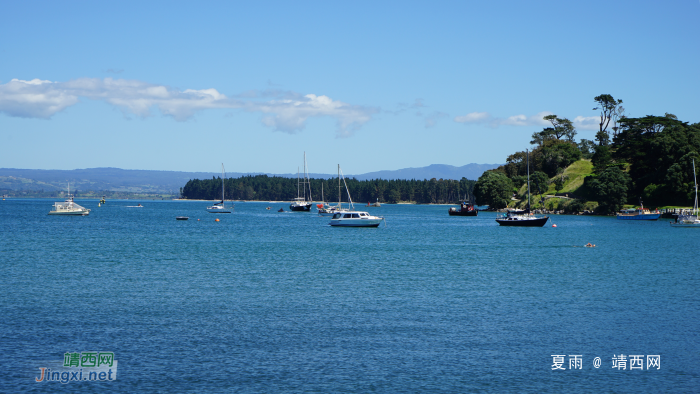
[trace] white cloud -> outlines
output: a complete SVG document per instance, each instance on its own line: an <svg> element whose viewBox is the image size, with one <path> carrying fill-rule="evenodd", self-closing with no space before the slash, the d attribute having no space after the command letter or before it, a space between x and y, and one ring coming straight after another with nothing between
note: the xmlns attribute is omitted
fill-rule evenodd
<svg viewBox="0 0 700 394"><path fill-rule="evenodd" d="M460 123L483 123L491 118L490 114L486 112L473 112L466 115L455 117L454 121Z"/></svg>
<svg viewBox="0 0 700 394"><path fill-rule="evenodd" d="M476 124L486 124L492 128L496 128L502 125L511 126L546 126L551 124L542 118L552 113L547 111L543 111L531 116L522 115L516 115L505 118L497 118L486 112L475 112L469 113L463 116L458 116L454 118L454 121L459 123Z"/></svg>
<svg viewBox="0 0 700 394"><path fill-rule="evenodd" d="M599 130L600 117L598 116L582 117L584 116L577 116L572 121L574 125L577 129L586 130Z"/></svg>
<svg viewBox="0 0 700 394"><path fill-rule="evenodd" d="M9 82L0 86L0 112L4 112L12 116L23 117L29 117L48 118L55 113L75 104L79 101L76 95L55 88L55 84L50 81L46 81L35 79L29 81L13 79Z"/></svg>
<svg viewBox="0 0 700 394"><path fill-rule="evenodd" d="M48 118L70 106L77 104L82 97L106 102L119 108L123 111L142 117L151 116L152 109L156 108L164 115L171 116L178 121L187 120L199 111L207 109L241 109L248 112L265 114L262 119L263 124L284 132L293 133L303 129L308 119L316 117L328 117L335 118L338 126L337 137L346 137L352 135L353 131L371 119L372 115L378 112L376 108L352 105L323 96L311 94L303 96L295 92L277 91L247 92L234 98L227 96L212 88L199 90L191 89L180 90L135 80L113 79L81 78L62 83L38 80L26 81L14 79L8 83L0 86L0 111L12 116L35 118Z"/></svg>

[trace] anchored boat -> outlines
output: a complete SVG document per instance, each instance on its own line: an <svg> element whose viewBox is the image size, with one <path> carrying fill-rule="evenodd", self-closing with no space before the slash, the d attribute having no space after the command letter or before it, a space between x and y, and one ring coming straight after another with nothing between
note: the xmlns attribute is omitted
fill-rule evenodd
<svg viewBox="0 0 700 394"><path fill-rule="evenodd" d="M73 201L73 197L70 193L69 184L68 186L68 198L63 202L56 202L53 206L53 210L49 212L49 215L64 215L85 216L89 214L91 210L83 207L79 205Z"/></svg>
<svg viewBox="0 0 700 394"><path fill-rule="evenodd" d="M528 200L528 206L524 213L525 214L518 214L508 211L503 217L496 219L497 223L502 226L536 227L541 227L545 225L549 218L546 216L541 217L533 215L530 211L530 191L529 168L529 149L527 152L527 164L528 176L527 180Z"/></svg>
<svg viewBox="0 0 700 394"><path fill-rule="evenodd" d="M340 182L341 177L347 193L350 210L345 210L341 209L340 194L339 197L338 211L333 215L329 224L336 227L378 227L380 223L384 220L384 218L371 215L367 212L361 211L355 211L345 180L339 165L338 164L339 182Z"/></svg>
<svg viewBox="0 0 700 394"><path fill-rule="evenodd" d="M225 207L224 200L224 194L225 196L224 189L225 170L222 162L222 198L221 202L213 204L212 206L207 207L207 211L211 213L231 213L233 208L229 209Z"/></svg>
<svg viewBox="0 0 700 394"><path fill-rule="evenodd" d="M477 216L478 212L474 205L466 201L462 201L459 211L456 207L451 207L448 212L450 216Z"/></svg>
<svg viewBox="0 0 700 394"><path fill-rule="evenodd" d="M290 211L310 211L312 206L311 199L311 194L310 183L308 178L307 169L306 157L304 151L304 179L300 181L300 175L298 169L298 196L294 199L290 205ZM306 192L307 188L309 192L308 201L307 200ZM303 193L299 191L302 184L303 186Z"/></svg>
<svg viewBox="0 0 700 394"><path fill-rule="evenodd" d="M640 208L633 209L629 209L621 210L617 215L617 219L624 220L658 220L661 215L658 211L653 213L647 208L644 208L642 200L640 196L639 200L640 204Z"/></svg>
<svg viewBox="0 0 700 394"><path fill-rule="evenodd" d="M676 219L675 223L671 222L671 227L696 228L700 228L700 224L698 202L698 189L695 170L694 159L693 160L694 179L695 185L695 199L693 211L690 215L679 215Z"/></svg>

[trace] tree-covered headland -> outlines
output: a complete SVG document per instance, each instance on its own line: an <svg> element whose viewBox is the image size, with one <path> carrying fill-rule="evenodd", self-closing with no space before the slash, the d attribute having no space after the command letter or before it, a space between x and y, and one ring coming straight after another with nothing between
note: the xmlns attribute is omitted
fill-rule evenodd
<svg viewBox="0 0 700 394"><path fill-rule="evenodd" d="M618 211L625 204L638 205L640 197L647 207L672 206L692 206L694 201L693 160L700 165L700 123L689 124L668 113L662 116L627 117L622 102L607 93L594 98L595 109L600 115L599 127L594 141L583 139L577 142L575 138L577 131L570 119L549 115L543 118L552 125L532 134L529 159L532 200L532 207L578 212L588 209L604 214ZM474 191L478 203L496 208L526 205L526 181L527 175L526 150L507 156L506 164L483 174L476 183ZM544 196L559 196L565 198L548 198ZM514 193L518 201L512 199Z"/></svg>
<svg viewBox="0 0 700 394"><path fill-rule="evenodd" d="M433 203L455 203L464 198L472 198L475 181L464 178L457 180L432 179L428 180L359 180L351 178L345 180L351 196L354 202L372 202L376 201L394 203L402 202ZM297 197L297 178L273 177L265 175L225 178L225 200L289 201ZM187 182L181 191L182 198L214 200L221 198L221 177L203 180L194 179ZM310 179L313 201L320 201L322 188L325 201L333 202L338 200L338 177L327 179ZM343 202L348 202L344 184L341 189Z"/></svg>

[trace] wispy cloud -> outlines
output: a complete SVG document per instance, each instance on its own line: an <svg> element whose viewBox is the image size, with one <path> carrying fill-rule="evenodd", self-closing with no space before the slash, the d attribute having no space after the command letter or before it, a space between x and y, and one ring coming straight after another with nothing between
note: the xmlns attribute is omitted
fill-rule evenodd
<svg viewBox="0 0 700 394"><path fill-rule="evenodd" d="M544 111L531 116L522 115L516 115L503 118L494 117L487 112L474 112L461 116L454 117L454 122L469 124L485 124L492 128L496 128L503 125L508 126L546 126L551 124L542 118L552 112Z"/></svg>
<svg viewBox="0 0 700 394"><path fill-rule="evenodd" d="M438 111L436 111L428 115L425 119L425 127L427 128L431 128L435 126L440 119L450 116L446 113Z"/></svg>
<svg viewBox="0 0 700 394"><path fill-rule="evenodd" d="M125 70L121 69L113 69L111 68L106 70L107 73L119 74L123 72Z"/></svg>
<svg viewBox="0 0 700 394"><path fill-rule="evenodd" d="M552 126L550 122L544 120L543 117L552 114L552 112L547 111L543 111L531 116L518 115L502 118L494 117L487 112L474 112L461 116L454 117L454 122L469 124L485 124L490 127L495 128L503 125L508 126L538 126L547 127ZM577 116L572 121L575 127L580 130L594 130L598 129L599 117L593 116L589 117Z"/></svg>
<svg viewBox="0 0 700 394"><path fill-rule="evenodd" d="M154 108L178 121L185 121L199 111L207 109L237 109L252 113L260 113L264 124L282 132L295 133L303 129L309 118L326 117L334 118L337 122L336 136L348 137L358 128L369 121L379 110L373 107L347 104L322 95L308 94L304 95L294 92L275 90L251 91L229 97L212 88L199 90L191 89L181 90L136 80L81 78L65 82L54 82L36 79L30 81L14 79L6 84L0 84L0 111L10 116L47 119L59 112L78 103L81 98L104 101L126 112L142 117L151 116Z"/></svg>

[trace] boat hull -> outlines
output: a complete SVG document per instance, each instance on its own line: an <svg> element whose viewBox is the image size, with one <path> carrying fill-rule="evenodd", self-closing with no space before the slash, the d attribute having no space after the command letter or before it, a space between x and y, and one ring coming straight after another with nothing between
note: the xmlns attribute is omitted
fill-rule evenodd
<svg viewBox="0 0 700 394"><path fill-rule="evenodd" d="M89 210L87 211L74 211L70 212L56 211L51 211L47 214L51 215L72 216L84 216L88 215L90 211Z"/></svg>
<svg viewBox="0 0 700 394"><path fill-rule="evenodd" d="M497 223L502 226L532 227L540 227L544 226L547 222L549 218L547 216L542 218L527 219L521 220L523 219L510 218L496 219Z"/></svg>
<svg viewBox="0 0 700 394"><path fill-rule="evenodd" d="M630 215L622 215L618 214L616 219L623 220L654 220L652 221L658 220L661 215L662 214L652 214Z"/></svg>
<svg viewBox="0 0 700 394"><path fill-rule="evenodd" d="M311 206L312 204L308 203L310 204L298 205L290 205L290 210L299 212L302 211L309 211L311 210Z"/></svg>
<svg viewBox="0 0 700 394"><path fill-rule="evenodd" d="M336 227L378 227L381 223L382 219L375 220L373 219L359 219L351 220L346 219L344 220L331 220L330 225Z"/></svg>
<svg viewBox="0 0 700 394"><path fill-rule="evenodd" d="M478 211L475 210L471 211L455 211L449 210L448 212L450 216L476 216L478 215Z"/></svg>
<svg viewBox="0 0 700 394"><path fill-rule="evenodd" d="M220 214L228 213L232 213L231 211L223 209L209 209L208 207L207 212L212 213L222 213Z"/></svg>

